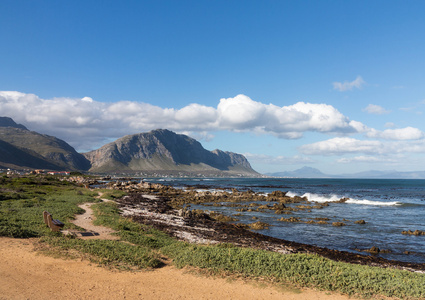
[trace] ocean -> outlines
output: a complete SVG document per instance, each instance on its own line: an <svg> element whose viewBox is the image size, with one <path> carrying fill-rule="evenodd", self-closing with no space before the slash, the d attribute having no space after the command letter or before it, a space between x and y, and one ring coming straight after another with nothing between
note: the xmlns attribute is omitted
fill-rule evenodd
<svg viewBox="0 0 425 300"><path fill-rule="evenodd" d="M238 212L235 208L223 206L212 206L192 205L192 208L213 210L229 216L238 214L236 223L252 223L254 217L273 226L259 232L266 235L291 241L314 245L331 249L367 254L362 251L377 246L381 251L378 255L384 258L408 262L425 263L425 235L418 236L402 234L402 231L415 230L425 231L425 180L371 179L307 179L285 178L211 178L207 179L189 178L154 178L143 180L182 188L191 186L201 189L223 189L230 190L234 187L240 191L250 190L260 193L269 193L276 190L287 192L287 195L307 197L309 201L320 202L328 202L329 206L319 209L314 209L309 212L305 210L296 211L286 217L296 217L306 221L318 218L329 218L328 224L309 224L301 222L294 223L278 221L281 215L277 215L272 211ZM337 227L332 226L332 222L344 222L346 226ZM344 203L335 203L342 198L350 198ZM355 224L359 220L364 220L366 224Z"/></svg>

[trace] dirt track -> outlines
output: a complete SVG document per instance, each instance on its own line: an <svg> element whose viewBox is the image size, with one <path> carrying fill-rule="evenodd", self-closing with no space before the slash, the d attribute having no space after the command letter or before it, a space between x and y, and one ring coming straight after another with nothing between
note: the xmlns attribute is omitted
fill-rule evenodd
<svg viewBox="0 0 425 300"><path fill-rule="evenodd" d="M35 239L16 239L0 237L0 299L49 299L53 298L64 299L245 299L297 299L316 300L327 299L336 300L349 298L344 296L309 290L284 289L236 280L231 281L224 279L207 277L191 274L173 267L169 266L151 271L135 272L123 272L113 271L92 265L85 261L59 259L38 254L34 249Z"/></svg>

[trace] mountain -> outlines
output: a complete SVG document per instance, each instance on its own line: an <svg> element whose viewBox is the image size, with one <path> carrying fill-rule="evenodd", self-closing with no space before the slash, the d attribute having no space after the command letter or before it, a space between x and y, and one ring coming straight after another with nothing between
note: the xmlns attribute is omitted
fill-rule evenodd
<svg viewBox="0 0 425 300"><path fill-rule="evenodd" d="M4 167L21 168L33 168L57 170L88 170L90 166L89 162L83 155L76 152L75 149L64 141L52 136L45 135L29 130L24 126L16 123L11 119L6 117L0 117L0 166Z"/></svg>
<svg viewBox="0 0 425 300"><path fill-rule="evenodd" d="M40 155L30 150L21 149L10 144L4 141L0 140L0 168L6 168L19 169L24 168L39 169L43 169L60 170L61 168L57 165L53 163L48 161Z"/></svg>
<svg viewBox="0 0 425 300"><path fill-rule="evenodd" d="M271 173L267 173L266 175L276 177L284 177L303 178L330 178L334 176L330 175L327 175L323 173L319 170L311 167L306 167L305 165L305 167L292 171L288 171Z"/></svg>
<svg viewBox="0 0 425 300"><path fill-rule="evenodd" d="M27 130L27 129L24 125L20 124L18 124L12 119L8 117L0 117L0 127L9 127L22 129Z"/></svg>
<svg viewBox="0 0 425 300"><path fill-rule="evenodd" d="M251 168L248 161L243 155L219 150L209 151L203 148L201 144L196 140L185 135L177 134L171 131L163 129L160 129L149 132L125 136L96 150L83 154L90 161L92 166L90 171L95 172L116 172L120 171L124 172L147 171L165 171L172 172L176 171L189 172L223 172L231 174L260 175Z"/></svg>
<svg viewBox="0 0 425 300"><path fill-rule="evenodd" d="M293 171L288 171L282 172L268 173L265 175L276 177L308 178L335 178L358 179L425 179L425 171L407 172L401 172L393 170L387 171L381 171L373 170L356 173L345 174L335 175L324 174L319 170L314 168L308 167L304 167Z"/></svg>
<svg viewBox="0 0 425 300"><path fill-rule="evenodd" d="M341 178L360 178L381 179L425 179L425 171L399 172L401 171L391 170L385 171L369 170L371 171L366 171L357 173L349 174L343 174L338 176Z"/></svg>

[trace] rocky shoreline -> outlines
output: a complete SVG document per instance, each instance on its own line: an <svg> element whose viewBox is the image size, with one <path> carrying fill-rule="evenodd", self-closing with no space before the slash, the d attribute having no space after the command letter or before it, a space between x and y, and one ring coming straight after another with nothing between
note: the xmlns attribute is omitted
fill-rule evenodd
<svg viewBox="0 0 425 300"><path fill-rule="evenodd" d="M248 229L245 224L235 224L217 221L206 212L189 210L191 203L200 203L213 202L217 200L234 202L239 201L246 201L253 198L264 200L263 196L257 195L251 192L243 192L233 191L231 197L227 192L182 190L163 185L144 182L116 181L108 184L109 188L124 190L130 193L129 195L117 200L118 204L123 216L130 217L137 222L152 226L178 239L193 243L206 244L228 243L238 246L271 251L284 254L297 253L304 253L317 254L333 260L364 265L395 268L418 272L425 273L425 264L404 262L385 259L375 255L368 255L336 250L269 237ZM284 193L277 192L270 196L274 201L280 200L281 206L273 207L283 213L285 201L303 202L303 198L297 199L286 197ZM301 209L321 209L316 205L302 208L307 204L301 204ZM271 204L264 209L273 209Z"/></svg>

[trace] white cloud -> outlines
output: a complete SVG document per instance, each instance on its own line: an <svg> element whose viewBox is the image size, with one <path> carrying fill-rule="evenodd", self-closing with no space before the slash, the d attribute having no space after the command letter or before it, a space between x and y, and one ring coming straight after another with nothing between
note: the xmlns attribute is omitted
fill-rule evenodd
<svg viewBox="0 0 425 300"><path fill-rule="evenodd" d="M284 138L300 138L304 132L309 131L327 133L333 133L344 134L357 132L358 128L359 122L353 126L349 119L332 106L324 104L314 104L301 102L288 106L281 107L271 104L265 104L255 101L244 95L239 95L233 98L221 99L217 109L219 116L219 124L220 129L224 129L244 131L251 131L262 134L266 133L275 135Z"/></svg>
<svg viewBox="0 0 425 300"><path fill-rule="evenodd" d="M183 123L188 123L200 125L201 124L208 124L208 126L212 126L216 123L218 114L216 110L212 107L208 107L197 104L191 104L177 111L175 115L176 121Z"/></svg>
<svg viewBox="0 0 425 300"><path fill-rule="evenodd" d="M370 138L374 138L390 140L416 140L423 139L425 135L422 131L416 128L410 127L405 127L407 128L393 129L387 129L383 131L379 131L374 129L370 129L366 134L366 136Z"/></svg>
<svg viewBox="0 0 425 300"><path fill-rule="evenodd" d="M370 104L365 108L362 110L365 111L370 114L376 114L378 115L387 114L391 112L378 105Z"/></svg>
<svg viewBox="0 0 425 300"><path fill-rule="evenodd" d="M300 151L305 154L312 155L342 155L348 153L376 153L380 151L383 147L382 142L378 141L362 140L358 140L353 138L343 137L339 137L331 139L301 146Z"/></svg>
<svg viewBox="0 0 425 300"><path fill-rule="evenodd" d="M387 128L392 128L396 127L395 123L391 122L386 122L384 126Z"/></svg>
<svg viewBox="0 0 425 300"><path fill-rule="evenodd" d="M342 158L337 160L338 163L350 164L353 163L397 163L399 162L399 158L378 157L372 156L355 156L357 157L347 158Z"/></svg>
<svg viewBox="0 0 425 300"><path fill-rule="evenodd" d="M360 140L352 138L340 137L301 146L299 149L303 154L310 155L342 155L354 153L361 153L371 155L388 155L410 153L425 153L425 140L394 141Z"/></svg>
<svg viewBox="0 0 425 300"><path fill-rule="evenodd" d="M233 98L224 98L219 101L217 108L196 104L190 104L180 109L168 108L163 108L146 103L131 101L121 101L113 103L105 103L96 101L89 97L77 98L64 98L42 99L33 94L26 94L18 92L0 92L0 113L4 116L12 117L16 122L23 124L32 130L56 136L65 140L78 149L82 148L86 150L101 145L104 141L135 133L161 128L165 128L179 132L191 132L206 137L210 136L205 132L222 130L251 132L259 134L269 134L284 138L299 138L307 131L313 132L330 133L340 135L368 131L367 127L359 122L350 120L331 105L299 102L293 105L280 107L275 105L257 102L244 95L238 95Z"/></svg>
<svg viewBox="0 0 425 300"><path fill-rule="evenodd" d="M366 83L361 76L356 76L358 77L354 80L350 82L346 81L342 83L340 82L333 82L333 88L336 90L343 92L352 90L354 88L361 89Z"/></svg>
<svg viewBox="0 0 425 300"><path fill-rule="evenodd" d="M88 102L93 102L93 99L90 97L84 97L80 100Z"/></svg>
<svg viewBox="0 0 425 300"><path fill-rule="evenodd" d="M310 164L316 162L309 157L297 155L291 157L283 156L271 156L262 154L258 154L244 153L244 156L252 163L257 164L280 165L287 165L306 164Z"/></svg>

